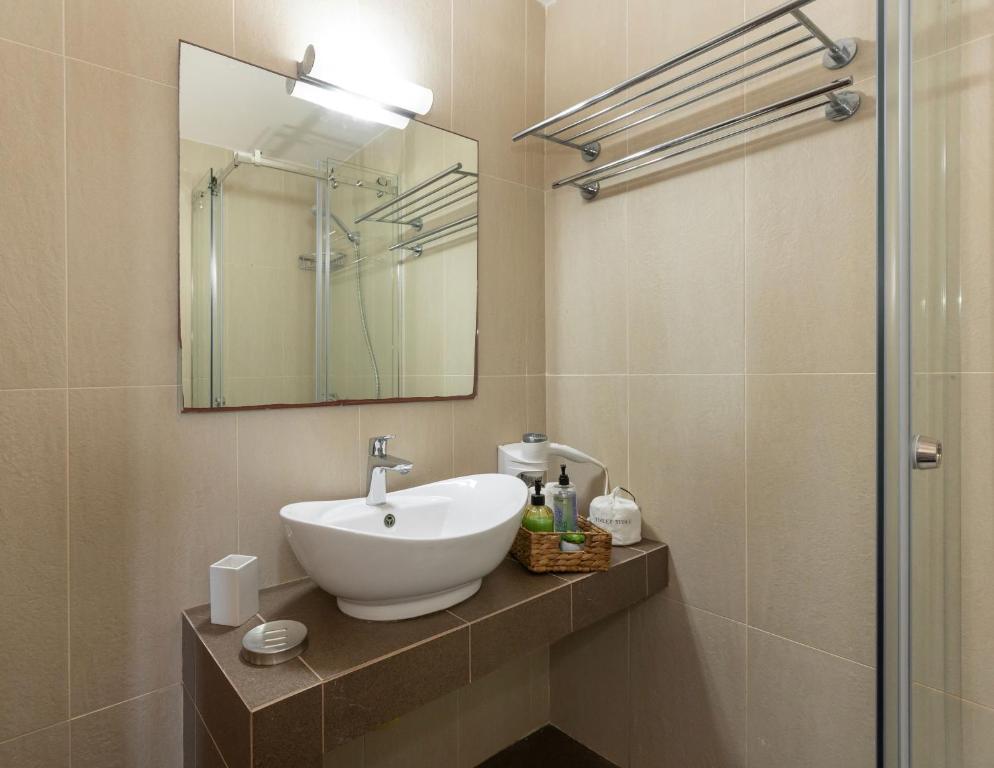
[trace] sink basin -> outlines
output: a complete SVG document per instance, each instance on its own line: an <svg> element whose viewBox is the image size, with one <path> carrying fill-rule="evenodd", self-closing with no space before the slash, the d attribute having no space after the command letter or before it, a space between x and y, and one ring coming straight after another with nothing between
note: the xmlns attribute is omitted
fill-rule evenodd
<svg viewBox="0 0 994 768"><path fill-rule="evenodd" d="M528 495L528 488L517 477L495 474L480 474L447 480L386 494L386 504L372 507L364 499L292 503L279 511L289 543L305 571L323 589L336 597L340 609L348 615L367 620L399 620L445 609L475 594L483 577L495 569L507 553L514 538Z"/></svg>

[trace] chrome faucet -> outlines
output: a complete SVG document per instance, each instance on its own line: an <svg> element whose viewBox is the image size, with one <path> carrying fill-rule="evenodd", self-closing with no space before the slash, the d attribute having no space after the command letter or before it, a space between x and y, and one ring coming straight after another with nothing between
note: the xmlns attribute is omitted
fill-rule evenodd
<svg viewBox="0 0 994 768"><path fill-rule="evenodd" d="M412 471L414 464L407 460L386 454L387 442L395 435L385 435L369 438L369 453L367 463L367 491L366 504L373 506L383 505L386 501L386 472L390 471L405 475Z"/></svg>

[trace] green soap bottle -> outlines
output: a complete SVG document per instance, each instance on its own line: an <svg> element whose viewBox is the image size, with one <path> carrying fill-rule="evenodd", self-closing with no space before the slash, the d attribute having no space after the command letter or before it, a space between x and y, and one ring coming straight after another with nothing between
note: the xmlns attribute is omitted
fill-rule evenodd
<svg viewBox="0 0 994 768"><path fill-rule="evenodd" d="M522 525L528 530L535 532L552 532L554 528L554 518L552 510L545 505L545 497L543 493L541 480L535 480L534 492L531 497L531 504L525 509L522 521Z"/></svg>

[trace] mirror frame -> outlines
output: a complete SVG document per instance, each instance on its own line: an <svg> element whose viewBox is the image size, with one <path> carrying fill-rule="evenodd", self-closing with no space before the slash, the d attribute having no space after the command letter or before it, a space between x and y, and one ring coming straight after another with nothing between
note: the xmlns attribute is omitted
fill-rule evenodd
<svg viewBox="0 0 994 768"><path fill-rule="evenodd" d="M176 314L177 330L177 366L180 371L178 387L182 413L212 413L299 408L313 408L364 405L470 400L477 398L479 389L480 309L480 263L481 235L486 226L480 215L480 207L478 203L477 213L476 282L476 313L475 317L473 386L470 394L460 395L381 398L377 399L345 399L325 402L285 403L233 406L205 407L192 407L183 402L182 373L182 320L181 316L182 296L179 282L181 267L178 216L176 225L177 241L176 261L177 269L177 310ZM182 46L186 44L271 73L285 78L291 76L286 74L181 38L177 42L177 83L179 79ZM180 158L180 90L178 84L176 90L177 115L176 166L176 195L177 213L179 204ZM438 126L416 115L412 120L475 142L479 158L479 139Z"/></svg>

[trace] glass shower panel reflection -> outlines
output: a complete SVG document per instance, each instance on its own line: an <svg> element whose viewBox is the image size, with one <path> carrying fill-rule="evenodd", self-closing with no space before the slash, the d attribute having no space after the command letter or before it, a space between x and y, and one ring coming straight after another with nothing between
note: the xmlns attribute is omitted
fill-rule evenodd
<svg viewBox="0 0 994 768"><path fill-rule="evenodd" d="M187 321L185 327L181 327L184 355L189 355L189 360L184 360L184 397L186 402L211 403L212 373L212 252L213 247L212 224L212 211L214 192L214 180L213 171L208 171L200 182L195 185L192 191L190 203L190 258L182 260L181 282L188 286L181 293L183 300L189 302L189 310L182 315Z"/></svg>
<svg viewBox="0 0 994 768"><path fill-rule="evenodd" d="M399 300L402 256L389 248L398 238L398 226L375 221L354 222L359 215L397 193L396 176L374 169L367 156L376 158L378 149L376 141L362 150L354 162L328 161L328 182L319 198L324 200L322 309L326 319L324 326L326 336L315 355L326 358L326 399L360 400L399 397Z"/></svg>

